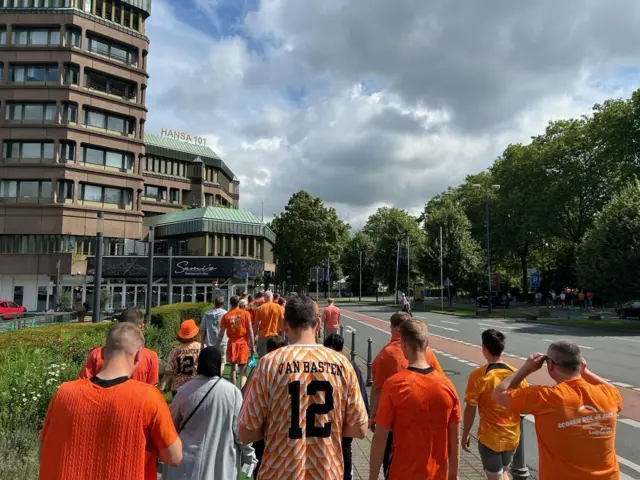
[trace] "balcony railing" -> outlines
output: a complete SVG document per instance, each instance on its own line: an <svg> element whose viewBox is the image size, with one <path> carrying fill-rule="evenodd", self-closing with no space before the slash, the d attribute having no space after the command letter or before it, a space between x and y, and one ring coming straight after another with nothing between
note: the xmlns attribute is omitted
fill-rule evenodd
<svg viewBox="0 0 640 480"><path fill-rule="evenodd" d="M48 204L53 203L53 199L50 197L0 197L0 203L7 204Z"/></svg>
<svg viewBox="0 0 640 480"><path fill-rule="evenodd" d="M23 158L9 157L0 158L0 161L5 164L49 164L56 163L54 158Z"/></svg>

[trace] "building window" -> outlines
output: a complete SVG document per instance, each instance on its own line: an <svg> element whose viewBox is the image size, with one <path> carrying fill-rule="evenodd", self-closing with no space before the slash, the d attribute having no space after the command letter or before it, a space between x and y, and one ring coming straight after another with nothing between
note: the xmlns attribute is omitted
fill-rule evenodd
<svg viewBox="0 0 640 480"><path fill-rule="evenodd" d="M78 107L77 104L67 102L63 102L61 106L61 119L62 123L67 124L77 124L77 111Z"/></svg>
<svg viewBox="0 0 640 480"><path fill-rule="evenodd" d="M57 29L23 29L17 28L12 31L12 45L36 46L59 45L60 43L60 31Z"/></svg>
<svg viewBox="0 0 640 480"><path fill-rule="evenodd" d="M54 142L38 142L16 141L4 141L4 157L7 159L11 159L28 162L33 162L52 161L54 158Z"/></svg>
<svg viewBox="0 0 640 480"><path fill-rule="evenodd" d="M170 188L170 202L173 203L179 203L179 189Z"/></svg>
<svg viewBox="0 0 640 480"><path fill-rule="evenodd" d="M213 206L213 200L214 202L213 194L211 194L205 193L205 205L208 206Z"/></svg>
<svg viewBox="0 0 640 480"><path fill-rule="evenodd" d="M71 142L64 141L60 141L59 146L59 163L75 163L75 143Z"/></svg>
<svg viewBox="0 0 640 480"><path fill-rule="evenodd" d="M83 10L86 12L91 13L92 11L92 0L83 0Z"/></svg>
<svg viewBox="0 0 640 480"><path fill-rule="evenodd" d="M137 66L137 54L134 50L122 47L114 43L103 40L96 37L88 36L86 40L87 44L87 50L133 66ZM109 15L111 10L106 10Z"/></svg>
<svg viewBox="0 0 640 480"><path fill-rule="evenodd" d="M6 45L7 41L7 36L6 27L0 27L0 45Z"/></svg>
<svg viewBox="0 0 640 480"><path fill-rule="evenodd" d="M64 181L59 180L57 183L57 195L56 195L58 203L64 203L68 200L73 200L74 182L66 180Z"/></svg>
<svg viewBox="0 0 640 480"><path fill-rule="evenodd" d="M47 180L42 181L30 180L5 180L0 182L0 199L7 200L16 199L39 199L48 200L51 196L51 181Z"/></svg>
<svg viewBox="0 0 640 480"><path fill-rule="evenodd" d="M84 111L84 115L83 124L88 127L98 128L123 135L135 135L135 119L130 118L85 108Z"/></svg>
<svg viewBox="0 0 640 480"><path fill-rule="evenodd" d="M136 93L136 85L129 82L122 81L115 78L99 74L92 71L85 71L84 87L111 95L116 96L125 100L131 100L135 101Z"/></svg>
<svg viewBox="0 0 640 480"><path fill-rule="evenodd" d="M65 36L65 43L67 47L76 47L81 48L81 30L74 28L67 28Z"/></svg>
<svg viewBox="0 0 640 480"><path fill-rule="evenodd" d="M82 162L86 164L98 165L120 170L121 171L126 171L133 168L133 154L117 151L96 148L94 147L82 146Z"/></svg>
<svg viewBox="0 0 640 480"><path fill-rule="evenodd" d="M56 103L8 103L6 107L6 114L5 119L9 121L34 122L56 121Z"/></svg>
<svg viewBox="0 0 640 480"><path fill-rule="evenodd" d="M145 185L144 194L145 197L158 201L166 201L167 188L151 185Z"/></svg>
<svg viewBox="0 0 640 480"><path fill-rule="evenodd" d="M11 65L9 71L9 81L13 83L23 83L27 84L32 83L57 83L59 78L58 69L58 65Z"/></svg>
<svg viewBox="0 0 640 480"><path fill-rule="evenodd" d="M72 64L64 64L63 80L63 84L68 85L79 85L79 66Z"/></svg>
<svg viewBox="0 0 640 480"><path fill-rule="evenodd" d="M83 202L103 203L113 205L117 205L121 207L130 206L132 199L131 191L126 189L115 188L89 184L80 184L80 197Z"/></svg>

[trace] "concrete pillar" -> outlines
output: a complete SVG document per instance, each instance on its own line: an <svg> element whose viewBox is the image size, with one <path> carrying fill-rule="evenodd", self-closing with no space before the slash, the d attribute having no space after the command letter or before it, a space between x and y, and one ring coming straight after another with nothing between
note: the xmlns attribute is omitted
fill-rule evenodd
<svg viewBox="0 0 640 480"><path fill-rule="evenodd" d="M253 237L253 256L254 258L257 257L257 237Z"/></svg>
<svg viewBox="0 0 640 480"><path fill-rule="evenodd" d="M210 250L209 238L210 239L209 233L205 233L205 256L207 256L211 255Z"/></svg>
<svg viewBox="0 0 640 480"><path fill-rule="evenodd" d="M226 235L222 235L222 256L225 256L226 254L226 244L227 238L226 240Z"/></svg>
<svg viewBox="0 0 640 480"><path fill-rule="evenodd" d="M115 2L111 4L111 12L109 12L108 20L114 21L115 17L115 11L116 9Z"/></svg>
<svg viewBox="0 0 640 480"><path fill-rule="evenodd" d="M73 194L73 203L76 204L78 203L80 193L79 190L79 183L76 179L72 182L74 183Z"/></svg>
<svg viewBox="0 0 640 480"><path fill-rule="evenodd" d="M96 15L97 0L92 0L91 11L92 14L95 15Z"/></svg>
<svg viewBox="0 0 640 480"><path fill-rule="evenodd" d="M59 157L60 143L58 139L54 140L54 158L53 156L54 163L60 163L59 161Z"/></svg>

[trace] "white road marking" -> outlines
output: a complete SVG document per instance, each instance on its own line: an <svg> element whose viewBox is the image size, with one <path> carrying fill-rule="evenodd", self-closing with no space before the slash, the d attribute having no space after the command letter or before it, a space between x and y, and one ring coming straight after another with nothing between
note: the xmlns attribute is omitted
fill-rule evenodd
<svg viewBox="0 0 640 480"><path fill-rule="evenodd" d="M512 326L498 325L483 323L477 323L477 325L479 325L487 327L495 328L497 327L507 329L513 329L522 328L519 326Z"/></svg>
<svg viewBox="0 0 640 480"><path fill-rule="evenodd" d="M451 359L455 360L462 361L462 359L456 356L452 356L454 355L450 356Z"/></svg>
<svg viewBox="0 0 640 480"><path fill-rule="evenodd" d="M609 338L618 340L632 342L636 343L640 343L640 340L627 338L619 337L609 337Z"/></svg>
<svg viewBox="0 0 640 480"><path fill-rule="evenodd" d="M389 330L386 330L369 324L365 322L361 321L349 316L343 314L342 316L349 319L366 326L377 330L390 336L391 334Z"/></svg>
<svg viewBox="0 0 640 480"><path fill-rule="evenodd" d="M456 329L448 327L441 326L439 325L431 324L430 323L429 328L438 328L450 331L458 332L459 333L460 331ZM453 340L455 339L451 339L449 340Z"/></svg>
<svg viewBox="0 0 640 480"><path fill-rule="evenodd" d="M473 362L468 362L468 366L469 365L473 367L479 367L479 365Z"/></svg>
<svg viewBox="0 0 640 480"><path fill-rule="evenodd" d="M445 320L440 320L441 323L444 323L456 325L460 325L460 323L458 322L449 321Z"/></svg>
<svg viewBox="0 0 640 480"><path fill-rule="evenodd" d="M626 424L636 428L640 428L640 422L627 418L618 418L618 421Z"/></svg>
<svg viewBox="0 0 640 480"><path fill-rule="evenodd" d="M594 349L593 347L581 345L577 345L582 349L585 349L590 350ZM557 340L543 339L544 342L551 343L553 343Z"/></svg>
<svg viewBox="0 0 640 480"><path fill-rule="evenodd" d="M618 462L640 473L640 465L637 464L622 457L618 456L617 455Z"/></svg>
<svg viewBox="0 0 640 480"><path fill-rule="evenodd" d="M633 388L634 391L636 391L640 392L640 388Z"/></svg>
<svg viewBox="0 0 640 480"><path fill-rule="evenodd" d="M636 480L634 479L628 475L622 472L620 472L620 480Z"/></svg>
<svg viewBox="0 0 640 480"><path fill-rule="evenodd" d="M625 388L633 388L633 385L627 384L628 383L618 382L611 382L612 385L614 385Z"/></svg>
<svg viewBox="0 0 640 480"><path fill-rule="evenodd" d="M544 342L550 343L554 343L556 341L548 339L543 339Z"/></svg>

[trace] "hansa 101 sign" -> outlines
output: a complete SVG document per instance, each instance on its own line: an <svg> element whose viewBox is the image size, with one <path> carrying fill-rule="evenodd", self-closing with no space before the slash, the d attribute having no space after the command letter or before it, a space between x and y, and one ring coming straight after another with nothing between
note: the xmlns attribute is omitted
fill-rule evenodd
<svg viewBox="0 0 640 480"><path fill-rule="evenodd" d="M160 136L164 137L168 137L177 140L184 141L196 144L202 146L206 146L206 137L197 136L175 130L166 129L162 128L160 132Z"/></svg>

